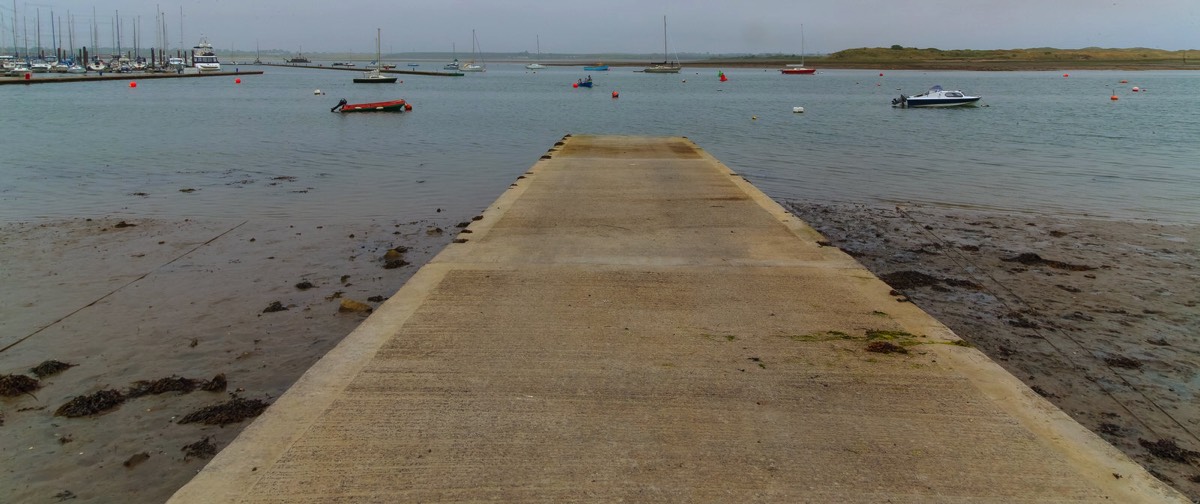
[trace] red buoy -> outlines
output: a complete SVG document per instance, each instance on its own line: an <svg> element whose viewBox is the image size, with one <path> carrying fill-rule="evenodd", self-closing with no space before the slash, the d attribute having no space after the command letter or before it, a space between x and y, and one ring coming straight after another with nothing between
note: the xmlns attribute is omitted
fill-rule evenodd
<svg viewBox="0 0 1200 504"><path fill-rule="evenodd" d="M131 81L129 84L130 89L131 88L135 88L137 87L137 83L135 81Z"/></svg>
<svg viewBox="0 0 1200 504"><path fill-rule="evenodd" d="M410 104L406 103L405 105L405 109L406 111L410 111L413 110L413 106Z"/></svg>
<svg viewBox="0 0 1200 504"><path fill-rule="evenodd" d="M1064 73L1063 76L1065 78L1069 77L1069 74Z"/></svg>
<svg viewBox="0 0 1200 504"><path fill-rule="evenodd" d="M879 73L879 75L880 77L884 76L884 73L880 72L882 73Z"/></svg>
<svg viewBox="0 0 1200 504"><path fill-rule="evenodd" d="M619 93L616 91L612 91L612 93L611 94L613 99L615 99L619 98Z"/></svg>
<svg viewBox="0 0 1200 504"><path fill-rule="evenodd" d="M577 82L572 84L573 88L578 88L579 86L579 84Z"/></svg>
<svg viewBox="0 0 1200 504"><path fill-rule="evenodd" d="M241 83L241 79L240 78L236 78L235 80L235 84L239 84Z"/></svg>

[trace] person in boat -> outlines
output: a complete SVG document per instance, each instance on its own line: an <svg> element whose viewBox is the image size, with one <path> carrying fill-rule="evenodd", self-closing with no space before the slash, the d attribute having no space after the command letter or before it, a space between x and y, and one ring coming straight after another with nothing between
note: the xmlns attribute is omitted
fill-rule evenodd
<svg viewBox="0 0 1200 504"><path fill-rule="evenodd" d="M336 112L339 108L343 107L348 103L346 99L342 98L336 106L331 109L331 112Z"/></svg>
<svg viewBox="0 0 1200 504"><path fill-rule="evenodd" d="M592 82L592 76L590 75L588 75L586 79L586 82Z"/></svg>

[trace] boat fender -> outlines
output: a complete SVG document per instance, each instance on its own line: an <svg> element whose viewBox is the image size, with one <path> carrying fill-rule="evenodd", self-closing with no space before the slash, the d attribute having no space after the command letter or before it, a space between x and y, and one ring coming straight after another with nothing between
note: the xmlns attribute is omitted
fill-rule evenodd
<svg viewBox="0 0 1200 504"><path fill-rule="evenodd" d="M338 109L343 107L348 103L346 99L342 98L344 99L340 99L339 103L333 107L333 108L329 111L334 112L338 111Z"/></svg>

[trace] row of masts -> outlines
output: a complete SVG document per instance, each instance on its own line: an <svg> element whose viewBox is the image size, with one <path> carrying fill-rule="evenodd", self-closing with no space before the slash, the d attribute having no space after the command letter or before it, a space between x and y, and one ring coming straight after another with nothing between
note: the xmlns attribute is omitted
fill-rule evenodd
<svg viewBox="0 0 1200 504"><path fill-rule="evenodd" d="M50 11L50 23L51 47L43 47L41 8L35 8L34 49L31 54L27 12L20 16L22 29L18 31L17 1L13 0L11 15L0 7L0 55L6 52L18 60L44 59L50 56L61 60L82 53L77 50L75 36L76 29L75 16L68 10L66 15L67 29L62 29L63 18ZM110 22L111 45L108 49L116 56L127 55L136 60L141 60L144 46L142 39L141 16L123 20L117 10ZM154 44L150 49L150 59L165 60L169 44L167 14L156 7L155 34ZM100 33L97 14L94 7L90 29L90 45L93 55L98 56L96 50L100 45ZM183 10L181 6L179 27L180 35L176 56L186 55L183 39ZM127 23L132 30L132 48L122 47L123 41L122 31L128 32ZM3 32L8 30L11 25L11 47L3 47L9 40ZM11 24L4 17L11 17Z"/></svg>

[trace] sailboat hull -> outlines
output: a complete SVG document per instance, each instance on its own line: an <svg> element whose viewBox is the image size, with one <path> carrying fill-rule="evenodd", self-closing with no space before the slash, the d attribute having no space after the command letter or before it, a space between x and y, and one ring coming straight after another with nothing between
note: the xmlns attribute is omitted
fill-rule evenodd
<svg viewBox="0 0 1200 504"><path fill-rule="evenodd" d="M381 83L385 84L390 83L396 83L398 79L397 77L364 77L360 78L354 78L353 81L355 83Z"/></svg>
<svg viewBox="0 0 1200 504"><path fill-rule="evenodd" d="M785 68L780 70L782 74L793 75L808 75L815 74L816 69L810 68L798 67L796 68Z"/></svg>
<svg viewBox="0 0 1200 504"><path fill-rule="evenodd" d="M669 74L677 74L681 72L681 67L675 66L652 66L644 69L644 73Z"/></svg>

